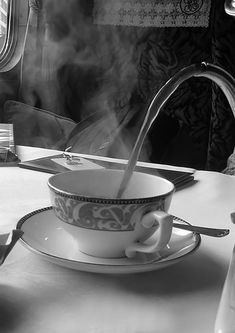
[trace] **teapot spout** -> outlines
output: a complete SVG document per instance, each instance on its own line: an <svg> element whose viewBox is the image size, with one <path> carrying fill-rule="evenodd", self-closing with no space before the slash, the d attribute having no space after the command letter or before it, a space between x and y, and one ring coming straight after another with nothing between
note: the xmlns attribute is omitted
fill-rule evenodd
<svg viewBox="0 0 235 333"><path fill-rule="evenodd" d="M145 138L148 132L160 111L169 98L181 83L192 77L205 77L213 81L221 88L225 95L229 103L235 118L235 78L226 71L220 67L206 62L203 62L199 64L193 64L189 66L182 69L178 72L164 84L162 88L156 93L151 102L149 106L141 128L127 165L118 193L118 197L121 197L129 181L139 157L140 152Z"/></svg>

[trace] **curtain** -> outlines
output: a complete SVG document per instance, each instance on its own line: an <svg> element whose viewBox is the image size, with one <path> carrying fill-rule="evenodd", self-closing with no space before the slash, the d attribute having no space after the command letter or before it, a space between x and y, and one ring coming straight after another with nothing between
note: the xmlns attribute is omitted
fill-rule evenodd
<svg viewBox="0 0 235 333"><path fill-rule="evenodd" d="M29 12L27 25L24 43L23 53L21 61L20 80L20 98L27 103L31 105L35 105L36 103L35 88L37 84L41 77L41 66L42 56L40 44L41 32L40 34L41 26L41 20L42 0L29 0Z"/></svg>
<svg viewBox="0 0 235 333"><path fill-rule="evenodd" d="M42 108L58 114L64 114L62 105L60 102L57 86L56 72L57 68L53 56L57 52L51 48L53 48L53 43L48 42L47 38L48 28L47 22L45 22L44 9L44 4L43 0L29 0L29 12L27 30L25 38L24 52L21 63L21 73L20 96L23 101L24 102L30 105Z"/></svg>
<svg viewBox="0 0 235 333"><path fill-rule="evenodd" d="M220 171L225 168L227 159L234 149L235 143L235 121L233 113L225 97L218 85L212 84L212 111L209 131L210 135L206 169ZM220 0L215 0L213 15L213 23L211 43L212 62L216 65L220 66L226 70L235 77L235 47L234 49L235 41L235 21L234 17L227 15L224 9L224 2Z"/></svg>

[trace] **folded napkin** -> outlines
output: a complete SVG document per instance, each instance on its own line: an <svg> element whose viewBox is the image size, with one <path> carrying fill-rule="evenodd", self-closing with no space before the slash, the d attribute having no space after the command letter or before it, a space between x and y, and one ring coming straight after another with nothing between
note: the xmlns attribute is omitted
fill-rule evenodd
<svg viewBox="0 0 235 333"><path fill-rule="evenodd" d="M121 25L145 27L208 27L211 4L211 0L196 0L192 1L184 0L94 0L94 8L93 15L95 24L112 25Z"/></svg>
<svg viewBox="0 0 235 333"><path fill-rule="evenodd" d="M12 232L5 234L0 234L0 264L1 266L4 262L6 258L11 251L14 246L18 240L23 234L24 233L20 230L12 230Z"/></svg>

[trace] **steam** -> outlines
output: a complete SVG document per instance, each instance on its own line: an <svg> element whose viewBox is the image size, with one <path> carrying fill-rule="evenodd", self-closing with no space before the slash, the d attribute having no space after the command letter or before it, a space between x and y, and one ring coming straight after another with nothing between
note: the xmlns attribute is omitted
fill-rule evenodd
<svg viewBox="0 0 235 333"><path fill-rule="evenodd" d="M135 114L135 110L130 110L130 97L137 84L136 49L135 50L136 30L126 27L122 27L97 25L93 23L93 1L87 0L68 0L64 1L52 0L46 0L43 4L43 16L45 31L44 29L41 39L43 49L41 73L41 83L38 77L34 88L41 102L41 107L72 118L77 121L81 121L95 112L100 113L106 120L106 125L103 129L104 136L117 135L120 124L124 124ZM128 157L132 145L133 139L129 133L131 144L124 145L123 140L119 141L123 146L122 157ZM64 113L65 107L70 114Z"/></svg>

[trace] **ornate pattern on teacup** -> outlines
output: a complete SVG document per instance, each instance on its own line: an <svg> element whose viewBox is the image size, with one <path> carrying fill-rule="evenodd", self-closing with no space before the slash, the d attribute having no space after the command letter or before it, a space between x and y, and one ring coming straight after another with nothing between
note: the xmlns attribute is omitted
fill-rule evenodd
<svg viewBox="0 0 235 333"><path fill-rule="evenodd" d="M143 211L143 205L137 204L108 204L88 202L74 200L70 198L62 197L55 197L53 206L56 216L63 221L76 226L84 228L96 230L117 231L133 231L137 222L142 218L143 214L152 210L164 210L164 204L165 206L164 198L160 198L157 203L150 203L145 205Z"/></svg>

